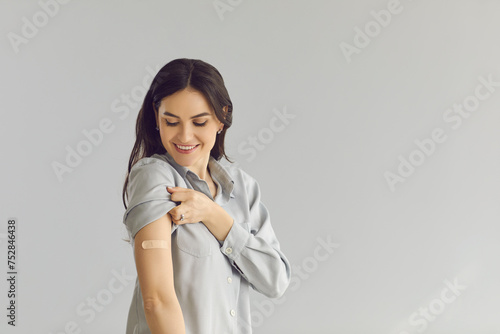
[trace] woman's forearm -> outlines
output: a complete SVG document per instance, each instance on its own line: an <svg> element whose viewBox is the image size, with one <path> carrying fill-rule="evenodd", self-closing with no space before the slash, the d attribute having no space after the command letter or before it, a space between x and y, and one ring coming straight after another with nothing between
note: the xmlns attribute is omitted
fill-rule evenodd
<svg viewBox="0 0 500 334"><path fill-rule="evenodd" d="M210 232L214 235L216 239L223 242L231 229L234 222L234 219L220 206L214 202L214 207L213 209L203 222Z"/></svg>
<svg viewBox="0 0 500 334"><path fill-rule="evenodd" d="M151 305L145 306L145 316L150 330L152 334L185 334L185 326L182 311L178 301L171 301L173 302L165 303L158 302Z"/></svg>

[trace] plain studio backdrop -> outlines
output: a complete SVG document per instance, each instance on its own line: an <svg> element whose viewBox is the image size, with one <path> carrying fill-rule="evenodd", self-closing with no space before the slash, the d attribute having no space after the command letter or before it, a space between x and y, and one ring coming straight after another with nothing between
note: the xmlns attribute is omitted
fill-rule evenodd
<svg viewBox="0 0 500 334"><path fill-rule="evenodd" d="M131 246L121 239L127 237L121 193L129 157L135 138L135 121L145 93L158 69L174 58L198 58L213 64L223 75L234 106L234 121L226 136L227 153L238 165L258 180L281 247L293 266L292 283L282 299L271 299L252 293L254 333L378 333L382 334L435 333L500 333L499 306L500 131L499 2L486 0L276 1L223 0L170 1L79 1L45 0L26 2L1 1L0 19L1 77L1 181L0 240L2 333L124 333L136 272ZM8 246L15 244L14 269L8 267ZM9 233L8 226L15 226L15 234Z"/></svg>

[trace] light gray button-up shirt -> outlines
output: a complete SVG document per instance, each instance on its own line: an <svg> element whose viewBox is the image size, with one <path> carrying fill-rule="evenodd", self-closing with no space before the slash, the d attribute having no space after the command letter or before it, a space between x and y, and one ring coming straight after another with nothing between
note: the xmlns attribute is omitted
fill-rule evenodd
<svg viewBox="0 0 500 334"><path fill-rule="evenodd" d="M179 165L167 152L141 159L132 167L127 188L129 201L128 208L123 217L133 247L136 233L143 227L164 215L178 204L170 200L170 193L166 190L167 186L175 186L193 189L202 192L228 212L235 221L224 242L216 239L202 222L177 225L173 223L171 239L175 290L182 310L186 328L186 334L207 334L252 333L251 323L249 287L271 298L281 297L290 283L291 269L289 262L281 250L271 224L269 212L260 200L260 188L255 179L239 168L234 166L223 167L217 160L210 156L208 167L211 175L217 186L217 194L213 200L207 183L186 167ZM140 285L137 277L127 322L126 334L151 334L146 321Z"/></svg>

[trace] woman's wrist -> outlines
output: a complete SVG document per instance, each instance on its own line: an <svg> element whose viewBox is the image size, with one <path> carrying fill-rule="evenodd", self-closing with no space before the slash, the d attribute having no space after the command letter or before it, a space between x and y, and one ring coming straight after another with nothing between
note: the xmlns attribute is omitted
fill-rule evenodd
<svg viewBox="0 0 500 334"><path fill-rule="evenodd" d="M221 206L214 202L213 203L213 208L209 214L203 222L205 225L216 238L216 239L220 241L224 241L232 227L234 220Z"/></svg>

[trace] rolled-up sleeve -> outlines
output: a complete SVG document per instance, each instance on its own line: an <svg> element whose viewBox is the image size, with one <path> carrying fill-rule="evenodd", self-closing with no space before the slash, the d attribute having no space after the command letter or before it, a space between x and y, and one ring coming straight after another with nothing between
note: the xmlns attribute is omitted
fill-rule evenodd
<svg viewBox="0 0 500 334"><path fill-rule="evenodd" d="M127 189L128 197L128 206L123 218L123 222L126 226L130 238L133 239L139 230L148 224L158 219L167 213L178 204L170 200L170 194L166 189L167 186L174 186L173 178L167 166L163 163L152 160L146 163L139 161L132 168L129 174ZM178 226L172 223L172 234Z"/></svg>
<svg viewBox="0 0 500 334"><path fill-rule="evenodd" d="M254 179L248 176L250 180L246 186L248 194L249 206L249 222L234 222L233 225L221 246L220 251L225 254L231 263L250 284L252 288L270 298L277 298L283 295L289 285L291 276L291 268L288 260L280 249L279 242L272 227L268 210L261 201L260 187ZM248 223L250 227L250 232L245 228L245 224L240 223Z"/></svg>

